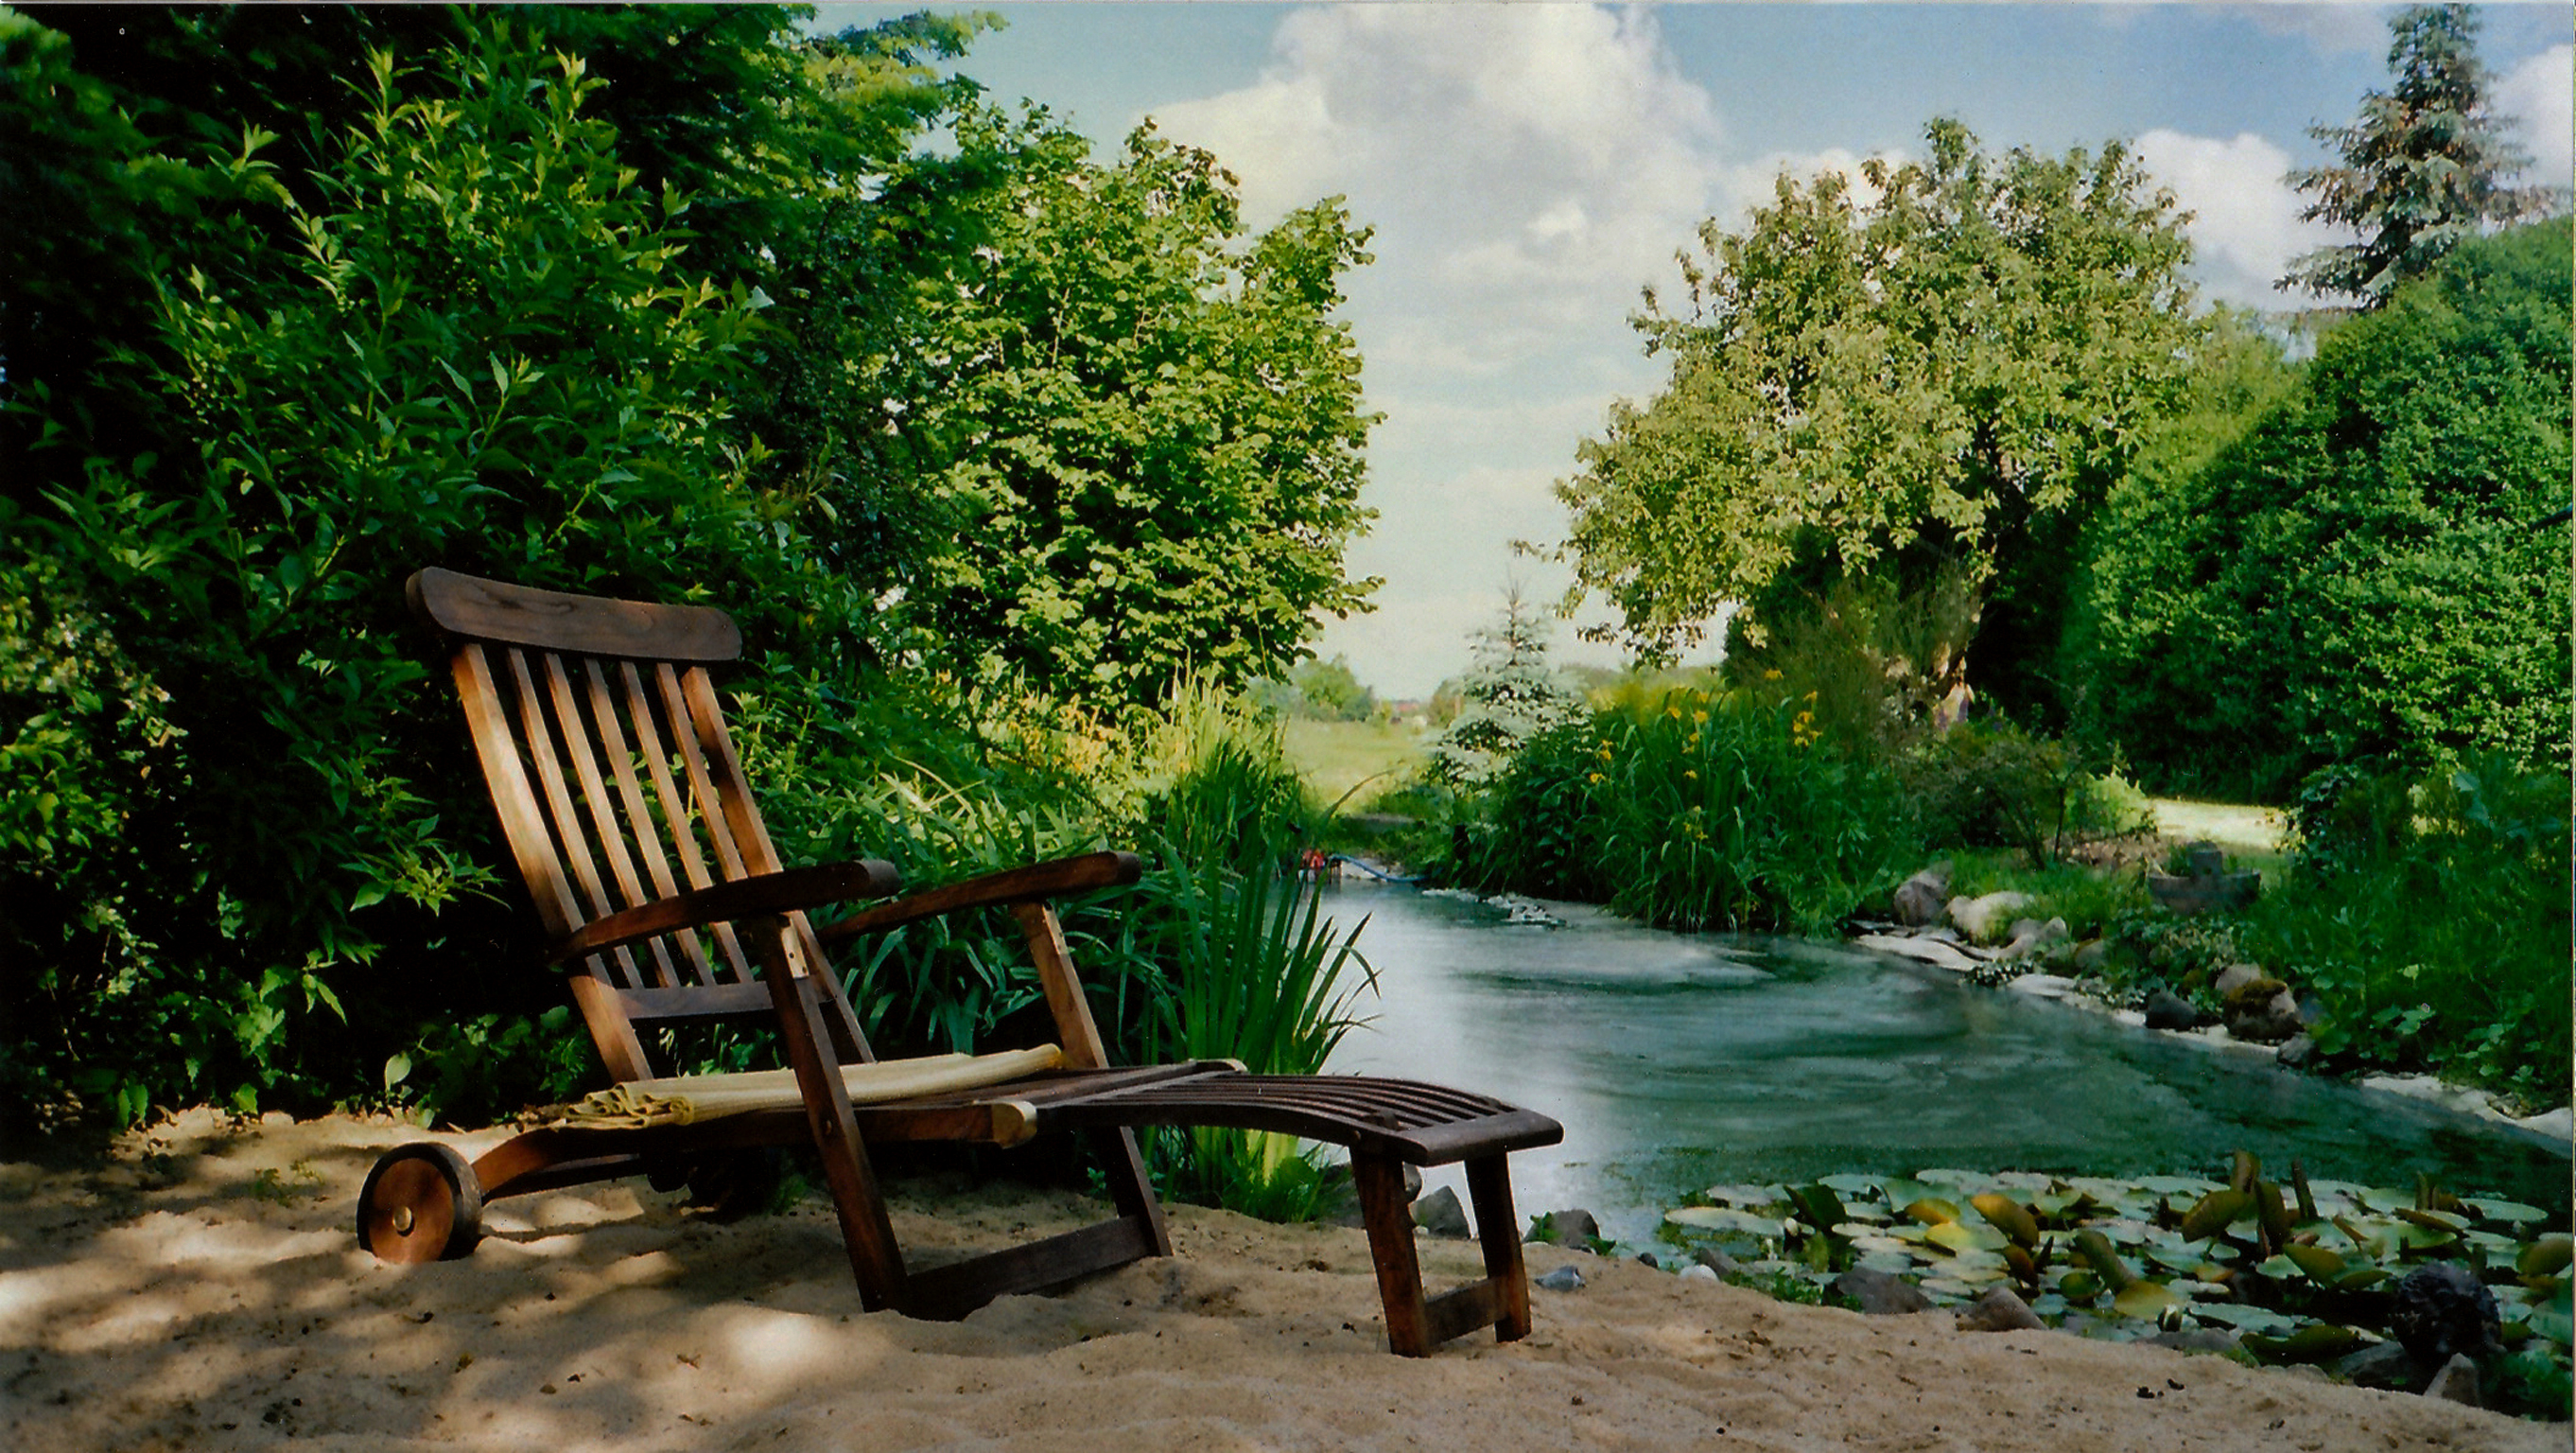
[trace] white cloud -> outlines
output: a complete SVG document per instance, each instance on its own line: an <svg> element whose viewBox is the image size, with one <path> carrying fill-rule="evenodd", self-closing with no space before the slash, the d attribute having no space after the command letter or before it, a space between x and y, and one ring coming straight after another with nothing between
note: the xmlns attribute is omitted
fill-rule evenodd
<svg viewBox="0 0 2576 1453"><path fill-rule="evenodd" d="M2339 239L2334 229L2299 220L2302 198L2284 179L2292 163L2284 149L2249 131L2226 141L2158 128L2138 137L2136 150L2149 172L2195 215L2190 225L2199 278L2211 297L2268 310L2287 306L2288 298L2272 285L2295 257Z"/></svg>
<svg viewBox="0 0 2576 1453"><path fill-rule="evenodd" d="M2392 7L2349 3L2331 4L2296 3L2292 0L2260 0L2256 3L2225 7L2249 18L2267 34L2301 36L2317 50L2326 54L2384 50L2390 42L2388 19Z"/></svg>
<svg viewBox="0 0 2576 1453"><path fill-rule="evenodd" d="M1378 264L1353 289L1406 294L1410 313L1442 315L1442 339L1388 339L1398 351L1495 368L1542 350L1570 319L1622 317L1636 288L1710 210L1720 127L1706 92L1675 72L1650 12L1561 5L1324 7L1291 13L1273 40L1274 63L1253 87L1158 108L1166 133L1213 150L1241 180L1248 218L1259 223L1322 195L1345 194L1357 219L1379 225Z"/></svg>
<svg viewBox="0 0 2576 1453"><path fill-rule="evenodd" d="M2576 134L2576 48L2562 43L2527 59L2500 80L2493 91L2494 109L2521 121L2520 139L2534 159L2526 177L2532 183L2566 187L2576 175L2576 158L2571 158L2571 136Z"/></svg>

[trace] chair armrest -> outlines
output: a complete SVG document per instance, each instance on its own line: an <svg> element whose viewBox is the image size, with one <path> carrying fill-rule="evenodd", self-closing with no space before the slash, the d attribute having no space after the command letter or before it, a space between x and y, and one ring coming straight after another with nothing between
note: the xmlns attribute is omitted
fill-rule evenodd
<svg viewBox="0 0 2576 1453"><path fill-rule="evenodd" d="M776 872L716 884L634 907L586 924L551 948L548 962L561 963L680 929L751 917L775 915L854 900L882 898L900 890L900 873L888 862L872 859Z"/></svg>
<svg viewBox="0 0 2576 1453"><path fill-rule="evenodd" d="M915 921L969 908L1014 905L1041 901L1062 894L1135 883L1142 873L1142 860L1133 853L1104 851L1051 861L975 878L867 909L817 931L827 943L861 933L885 931Z"/></svg>

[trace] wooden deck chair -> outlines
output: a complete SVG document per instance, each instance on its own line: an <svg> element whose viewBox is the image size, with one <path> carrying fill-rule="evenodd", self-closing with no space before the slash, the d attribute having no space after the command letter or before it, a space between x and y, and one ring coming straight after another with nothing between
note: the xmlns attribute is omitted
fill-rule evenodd
<svg viewBox="0 0 2576 1453"><path fill-rule="evenodd" d="M1563 1138L1555 1120L1485 1097L1398 1079L1250 1075L1227 1061L1110 1068L1049 898L1134 881L1141 865L1131 854L1097 853L1005 872L864 908L818 931L808 912L888 898L899 882L883 861L783 870L731 744L710 669L738 657L740 632L719 610L626 602L535 590L429 568L407 584L412 608L453 646L453 675L507 840L611 1080L605 1121L572 1119L527 1130L469 1163L447 1146L428 1141L388 1151L369 1173L356 1214L360 1244L388 1262L422 1262L466 1255L480 1236L481 1205L502 1197L689 1165L744 1148L810 1142L819 1154L864 1308L954 1319L1005 1293L1042 1289L1171 1249L1133 1132L1144 1125L1211 1126L1273 1131L1348 1147L1394 1352L1415 1356L1481 1326L1507 1341L1527 1334L1530 1308L1505 1157ZM962 909L1007 908L1023 931L1059 1037L1051 1052L877 1064L824 945ZM872 1175L869 1144L933 1140L1012 1146L1057 1130L1085 1133L1105 1166L1115 1219L931 1270L907 1268ZM1488 1275L1437 1298L1423 1294L1401 1168L1463 1161ZM663 1027L730 1020L767 1023L778 1030L791 1071L674 1081L655 1053ZM724 1115L699 1105L746 1097L752 1107Z"/></svg>

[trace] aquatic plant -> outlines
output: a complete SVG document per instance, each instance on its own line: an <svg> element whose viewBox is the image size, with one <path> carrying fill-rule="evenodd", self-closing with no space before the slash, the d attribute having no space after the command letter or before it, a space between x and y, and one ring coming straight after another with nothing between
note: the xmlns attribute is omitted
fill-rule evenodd
<svg viewBox="0 0 2576 1453"><path fill-rule="evenodd" d="M2452 1195L2421 1176L2413 1187L2375 1187L2307 1178L2294 1163L2287 1184L2265 1179L2254 1156L2239 1152L2225 1182L2181 1175L2117 1179L1926 1169L1912 1176L1840 1174L1806 1186L1718 1186L1666 1214L1662 1238L1678 1245L1714 1245L1739 1258L1744 1285L1782 1279L1819 1284L1852 1265L1913 1280L1936 1304L1965 1305L1998 1286L2011 1286L2045 1323L2089 1336L2124 1341L2195 1326L2233 1334L2242 1359L2270 1364L2331 1363L2393 1335L2391 1287L2403 1272L2432 1263L2460 1265L2494 1297L2500 1312L2499 1346L2483 1357L2490 1384L2519 1412L2566 1419L2572 1339L2569 1270L2576 1243L2543 1209L2496 1197Z"/></svg>

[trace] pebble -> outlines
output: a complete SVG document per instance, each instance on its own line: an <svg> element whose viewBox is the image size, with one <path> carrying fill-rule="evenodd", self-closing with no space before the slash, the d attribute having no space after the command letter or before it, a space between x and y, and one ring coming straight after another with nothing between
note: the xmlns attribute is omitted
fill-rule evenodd
<svg viewBox="0 0 2576 1453"><path fill-rule="evenodd" d="M1569 1265L1560 1267L1534 1280L1533 1286L1553 1292L1568 1292L1580 1289L1585 1285L1584 1279L1576 1269Z"/></svg>

